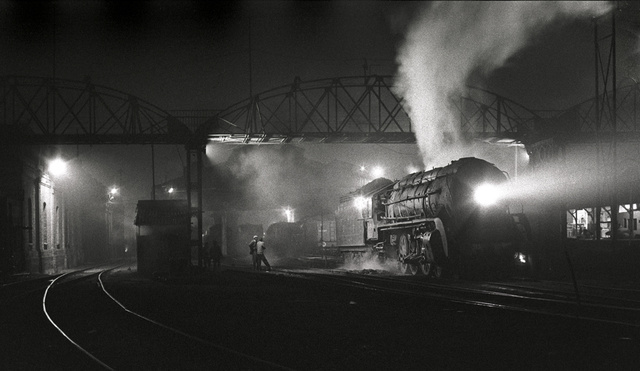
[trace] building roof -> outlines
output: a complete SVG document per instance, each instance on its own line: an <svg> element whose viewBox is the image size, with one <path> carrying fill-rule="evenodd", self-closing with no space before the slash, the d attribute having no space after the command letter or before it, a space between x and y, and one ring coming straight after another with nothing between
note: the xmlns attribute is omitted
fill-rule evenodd
<svg viewBox="0 0 640 371"><path fill-rule="evenodd" d="M186 200L139 200L137 205L136 216L134 224L139 226L142 225L188 225L190 218Z"/></svg>

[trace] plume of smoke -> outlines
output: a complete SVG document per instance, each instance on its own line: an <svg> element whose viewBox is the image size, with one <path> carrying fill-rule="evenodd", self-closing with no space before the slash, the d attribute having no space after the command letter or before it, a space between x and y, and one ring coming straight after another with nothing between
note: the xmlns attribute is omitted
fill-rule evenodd
<svg viewBox="0 0 640 371"><path fill-rule="evenodd" d="M526 45L536 33L552 23L573 18L591 16L603 14L611 8L610 2L572 1L542 2L532 1L485 2L440 1L432 3L421 11L409 27L404 44L400 48L397 58L399 67L396 78L397 94L404 98L405 107L412 120L425 167L440 166L452 159L469 155L459 133L457 114L450 107L450 98L461 93L470 75L477 72L485 76L504 64L508 58Z"/></svg>

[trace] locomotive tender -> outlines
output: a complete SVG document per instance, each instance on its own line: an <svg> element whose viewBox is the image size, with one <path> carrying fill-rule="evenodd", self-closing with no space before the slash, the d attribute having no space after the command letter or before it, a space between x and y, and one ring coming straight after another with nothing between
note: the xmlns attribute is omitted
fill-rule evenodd
<svg viewBox="0 0 640 371"><path fill-rule="evenodd" d="M397 261L403 274L425 274L440 277L443 271L469 276L478 273L512 274L516 270L530 269L529 243L530 239L530 229L525 215L509 213L508 207L495 198L499 185L508 181L507 176L493 164L477 158L468 157L457 160L446 166L411 174L395 182L382 178L377 179L342 198L336 216L338 246L346 258L356 258L370 251L382 259Z"/></svg>

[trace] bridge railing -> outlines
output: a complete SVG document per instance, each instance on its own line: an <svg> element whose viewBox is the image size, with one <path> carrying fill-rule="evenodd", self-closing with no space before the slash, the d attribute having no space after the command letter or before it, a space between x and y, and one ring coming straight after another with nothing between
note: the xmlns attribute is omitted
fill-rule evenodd
<svg viewBox="0 0 640 371"><path fill-rule="evenodd" d="M613 108L612 92L603 93L600 97L590 99L566 110L565 115L573 114L571 125L570 129L577 129L582 132L610 132L614 130L614 111L615 113L615 131L620 132L633 132L640 131L639 113L640 113L640 84L633 84L619 88L617 92L615 112ZM596 109L596 102L601 102L600 107L600 111Z"/></svg>
<svg viewBox="0 0 640 371"><path fill-rule="evenodd" d="M376 142L395 143L410 143L415 141L414 127L403 105L403 101L394 92L393 77L371 75L332 78L306 81L296 78L293 83L262 92L220 111L174 111L170 113L129 94L85 81L75 81L22 76L0 76L0 132L4 140L36 144L43 143L91 144L104 143L189 143L200 145L208 141L232 143L343 142L368 143ZM468 88L464 95L452 99L451 108L459 113L461 133L473 138L480 138L490 141L514 141L539 128L540 117L535 113L508 99L482 89Z"/></svg>
<svg viewBox="0 0 640 371"><path fill-rule="evenodd" d="M143 100L120 91L93 84L89 81L76 81L24 76L0 76L0 131L5 141L17 140L29 144L55 143L62 144L135 143L183 143L189 138L189 129L165 111Z"/></svg>
<svg viewBox="0 0 640 371"><path fill-rule="evenodd" d="M222 110L217 116L207 120L205 132L209 140L228 143L303 142L415 142L414 128L400 98L394 92L393 77L372 75L302 81L297 77L292 84L265 91ZM482 89L469 88L467 94L452 100L451 107L459 112L461 131L473 137L517 137L521 132L533 129L539 115L512 101Z"/></svg>

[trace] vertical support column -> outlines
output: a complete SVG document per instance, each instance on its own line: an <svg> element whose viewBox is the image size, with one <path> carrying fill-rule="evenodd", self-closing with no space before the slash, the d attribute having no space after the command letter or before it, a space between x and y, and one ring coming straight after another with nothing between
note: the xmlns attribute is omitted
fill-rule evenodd
<svg viewBox="0 0 640 371"><path fill-rule="evenodd" d="M594 20L595 69L596 95L595 105L596 119L596 134L598 134L604 123L602 122L605 117L610 120L611 145L610 158L610 165L601 178L606 179L610 179L610 183L602 185L606 189L605 193L611 196L606 198L611 207L611 236L614 247L617 239L618 219L619 202L618 195L617 152L617 96L616 55L615 10L608 15L611 17L611 30L609 34L600 37L599 33L598 24L599 20L605 17L599 17ZM609 43L608 48L601 48L601 43L609 38ZM604 63L601 53L605 52L606 59L603 59L609 63ZM602 85L602 99L599 94L601 83ZM611 92L611 100L609 97L609 87ZM605 113L609 114L607 117Z"/></svg>
<svg viewBox="0 0 640 371"><path fill-rule="evenodd" d="M189 227L190 244L189 242L191 256L193 256L193 249L195 246L199 268L203 267L202 244L202 237L203 231L202 220L202 170L203 164L202 155L205 150L205 144L187 144L186 148L187 152L187 167L186 172L187 182L186 186L187 190L187 202L189 210L190 220Z"/></svg>

